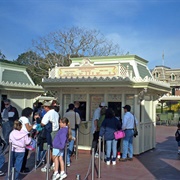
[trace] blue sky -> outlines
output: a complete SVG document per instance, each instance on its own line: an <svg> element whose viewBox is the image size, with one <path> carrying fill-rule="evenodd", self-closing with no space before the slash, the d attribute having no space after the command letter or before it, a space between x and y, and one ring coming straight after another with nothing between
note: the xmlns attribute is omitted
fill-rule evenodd
<svg viewBox="0 0 180 180"><path fill-rule="evenodd" d="M149 68L153 68L157 65L163 65L162 55L164 51L164 65L173 68L180 68L180 0L0 0L0 49L8 60L14 60L22 53L27 51L32 45L32 41L51 32L64 28L76 26L99 30L108 38L119 44L123 53L128 52L131 54L135 54L149 61L148 66Z"/></svg>

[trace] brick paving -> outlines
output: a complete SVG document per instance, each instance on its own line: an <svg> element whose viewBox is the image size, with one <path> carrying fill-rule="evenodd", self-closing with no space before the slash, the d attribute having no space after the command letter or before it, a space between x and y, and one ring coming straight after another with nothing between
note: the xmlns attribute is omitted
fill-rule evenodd
<svg viewBox="0 0 180 180"><path fill-rule="evenodd" d="M156 148L148 151L139 155L134 157L133 161L121 162L117 161L116 167L111 165L107 166L102 160L101 165L101 180L108 180L112 179L117 180L119 179L124 180L180 180L180 155L177 154L177 144L175 140L174 135L176 128L175 126L168 126L160 125L162 126L157 126L156 131ZM85 180L86 175L88 177L86 180L92 180L91 173L91 168L90 164L91 158L89 151L79 151L79 155L77 160L73 156L71 166L67 168L67 173L68 175L67 180L76 180L76 174L80 174L81 180ZM46 180L46 173L42 173L39 167L37 170L30 173L31 174L21 176L21 179L26 180L40 180L38 179ZM33 152L29 155L28 163L28 167L33 168L34 154ZM98 179L97 175L97 171L95 169L95 174L94 179ZM7 171L7 162L3 169ZM98 162L99 161L95 160L96 167L98 167ZM51 171L49 175L50 180L53 172ZM2 176L0 179L4 179ZM90 170L88 174L88 169Z"/></svg>

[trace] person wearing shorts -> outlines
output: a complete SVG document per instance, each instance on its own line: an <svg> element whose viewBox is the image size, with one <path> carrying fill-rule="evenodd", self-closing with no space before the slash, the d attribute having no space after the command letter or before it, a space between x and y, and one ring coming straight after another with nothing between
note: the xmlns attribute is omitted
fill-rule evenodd
<svg viewBox="0 0 180 180"><path fill-rule="evenodd" d="M57 133L53 141L53 154L55 165L55 167L52 180L60 179L61 180L67 177L67 174L65 173L64 162L63 158L66 145L67 141L70 140L71 140L71 131L69 127L69 120L67 118L64 118L60 119L60 129ZM58 172L59 168L59 164L60 166L61 171L60 173Z"/></svg>

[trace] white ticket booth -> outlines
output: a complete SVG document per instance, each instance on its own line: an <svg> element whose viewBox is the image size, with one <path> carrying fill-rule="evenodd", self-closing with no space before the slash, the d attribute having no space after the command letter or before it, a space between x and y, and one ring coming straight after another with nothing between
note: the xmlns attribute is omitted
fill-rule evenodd
<svg viewBox="0 0 180 180"><path fill-rule="evenodd" d="M116 115L122 118L124 113L122 107L127 104L131 105L132 110L131 112L135 114L139 122L138 128L139 134L134 141L134 154L139 154L155 147L155 137L156 115L156 108L158 97L170 91L170 87L169 84L155 80L152 76L147 66L148 61L145 60L135 55L130 55L126 56L101 57L75 58L72 59L72 64L68 67L55 67L49 71L49 77L42 79L42 85L46 90L51 91L60 103L60 112L62 117L65 112L69 103L76 101L80 101L80 109L83 113L82 118L82 122L80 126L79 139L79 149L90 149L92 141L91 126L91 122L94 110L98 107L100 102L104 102L115 111Z"/></svg>

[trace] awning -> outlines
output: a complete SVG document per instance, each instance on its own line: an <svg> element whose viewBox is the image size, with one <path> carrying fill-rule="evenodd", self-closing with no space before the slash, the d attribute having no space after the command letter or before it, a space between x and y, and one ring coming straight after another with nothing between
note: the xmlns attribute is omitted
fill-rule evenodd
<svg viewBox="0 0 180 180"><path fill-rule="evenodd" d="M180 101L180 96L164 96L166 95L162 96L160 99L159 97L159 101Z"/></svg>

